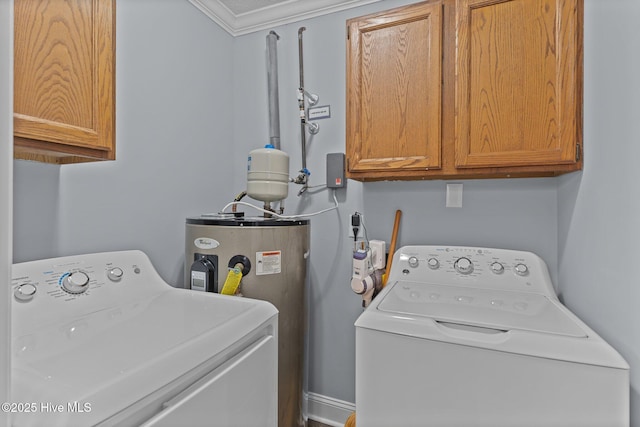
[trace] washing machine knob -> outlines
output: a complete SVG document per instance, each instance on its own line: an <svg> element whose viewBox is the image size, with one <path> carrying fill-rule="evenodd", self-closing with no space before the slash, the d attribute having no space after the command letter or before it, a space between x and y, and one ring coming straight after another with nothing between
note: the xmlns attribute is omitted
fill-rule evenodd
<svg viewBox="0 0 640 427"><path fill-rule="evenodd" d="M525 264L519 263L514 268L515 273L520 276L527 276L529 273L528 267Z"/></svg>
<svg viewBox="0 0 640 427"><path fill-rule="evenodd" d="M473 264L470 259L465 257L462 257L455 261L454 266L454 267L459 273L467 275L473 272L474 268Z"/></svg>
<svg viewBox="0 0 640 427"><path fill-rule="evenodd" d="M491 264L491 269L494 274L502 274L504 271L504 265L499 262L495 262Z"/></svg>
<svg viewBox="0 0 640 427"><path fill-rule="evenodd" d="M26 302L31 301L37 292L37 288L32 284L26 283L18 286L14 292L14 297L18 300L22 302Z"/></svg>
<svg viewBox="0 0 640 427"><path fill-rule="evenodd" d="M81 271L77 271L69 274L65 277L62 283L62 286L65 291L72 294L79 294L85 292L88 288L89 282L89 278L87 274Z"/></svg>
<svg viewBox="0 0 640 427"><path fill-rule="evenodd" d="M419 263L419 261L417 257L413 256L408 259L408 263L410 267L414 268L418 267Z"/></svg>
<svg viewBox="0 0 640 427"><path fill-rule="evenodd" d="M120 281L122 278L124 273L122 269L118 267L110 268L107 272L107 276L111 281L116 282Z"/></svg>
<svg viewBox="0 0 640 427"><path fill-rule="evenodd" d="M431 258L428 260L428 264L429 268L434 270L439 268L440 264L437 258Z"/></svg>

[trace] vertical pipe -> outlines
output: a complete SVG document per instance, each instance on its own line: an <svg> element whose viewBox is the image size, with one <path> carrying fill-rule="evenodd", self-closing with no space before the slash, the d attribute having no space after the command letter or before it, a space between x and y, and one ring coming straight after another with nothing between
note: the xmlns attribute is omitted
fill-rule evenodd
<svg viewBox="0 0 640 427"><path fill-rule="evenodd" d="M306 29L306 27L300 27L298 31L298 36L299 70L299 86L302 92L304 89L304 77L303 54L303 39L302 34Z"/></svg>
<svg viewBox="0 0 640 427"><path fill-rule="evenodd" d="M306 118L304 94L304 77L303 54L303 41L302 32L307 29L304 27L300 27L298 31L299 68L299 89L298 100L300 112L301 126L301 141L302 163L302 170L307 171L306 164ZM306 188L306 179L304 184Z"/></svg>
<svg viewBox="0 0 640 427"><path fill-rule="evenodd" d="M268 82L269 122L269 126L270 136L269 141L276 149L280 149L280 129L279 106L278 81L277 45L279 37L274 31L270 31L266 38L267 46L267 56L268 68L267 72Z"/></svg>

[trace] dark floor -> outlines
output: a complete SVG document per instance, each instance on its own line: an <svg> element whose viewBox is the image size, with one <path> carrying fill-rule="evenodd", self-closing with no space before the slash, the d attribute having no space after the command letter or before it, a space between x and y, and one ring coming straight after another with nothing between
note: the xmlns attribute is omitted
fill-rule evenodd
<svg viewBox="0 0 640 427"><path fill-rule="evenodd" d="M330 427L325 424L309 419L307 423L307 427Z"/></svg>

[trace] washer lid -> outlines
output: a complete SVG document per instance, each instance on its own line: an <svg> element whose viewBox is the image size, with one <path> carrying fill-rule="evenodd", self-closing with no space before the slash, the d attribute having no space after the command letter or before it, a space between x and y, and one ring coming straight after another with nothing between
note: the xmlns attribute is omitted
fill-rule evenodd
<svg viewBox="0 0 640 427"><path fill-rule="evenodd" d="M587 337L587 333L571 318L567 316L559 305L545 296L537 294L479 289L467 287L449 286L398 281L392 287L376 308L382 312L429 317L437 321L502 330L519 330L574 337Z"/></svg>
<svg viewBox="0 0 640 427"><path fill-rule="evenodd" d="M17 414L15 426L43 425L64 426L72 424L95 425L172 382L190 375L193 370L212 369L248 344L241 342L258 333L267 334L261 330L276 319L277 311L272 305L263 301L172 288L144 300L135 301L95 312L85 316L62 320L32 333L13 337L12 380L12 396L16 402L45 402L63 408L54 415L48 408L40 409L34 414ZM80 411L72 411L68 405L79 401ZM90 405L81 414L84 404Z"/></svg>

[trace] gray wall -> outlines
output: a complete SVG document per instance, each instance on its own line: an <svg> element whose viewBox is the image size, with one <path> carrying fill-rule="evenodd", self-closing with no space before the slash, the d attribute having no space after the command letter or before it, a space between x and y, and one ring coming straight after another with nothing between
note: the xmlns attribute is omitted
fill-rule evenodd
<svg viewBox="0 0 640 427"><path fill-rule="evenodd" d="M586 170L560 179L536 179L464 181L463 209L445 208L445 181L360 183L349 180L346 189L336 191L339 209L312 218L312 243L309 267L310 307L310 391L353 403L355 360L353 323L361 311L360 298L350 291L351 243L348 237L349 217L356 210L364 214L369 237L389 241L396 208L404 211L398 245L426 243L490 246L530 250L544 258L569 304L624 352L627 359L638 366L638 319L631 314L631 302L639 290L623 279L627 271L609 272L624 255L639 256L627 237L633 235L638 204L625 195L633 194L634 169L618 167L638 147L638 96L632 97L639 61L609 46L625 46L624 53L638 52L638 36L632 33L631 22L638 21L638 8L632 0L607 2L608 9L595 0L587 0L585 131ZM139 248L147 252L163 277L171 283L182 283L184 217L219 210L245 187L246 153L267 143L268 127L265 55L265 31L232 39L186 1L119 1L117 32L117 125L118 159L114 162L58 167L16 161L15 230L16 260L92 251ZM321 133L308 140L307 153L312 185L324 183L325 153L345 151L345 19L411 2L389 0L278 28L282 149L290 154L292 176L300 169L300 131L296 97L298 82L297 29L304 24L305 80L307 89L320 95L320 105L331 105L332 118L320 121ZM315 212L333 205L330 191L321 190L298 197L293 185L286 203L286 214ZM611 249L604 259L607 269L600 269L588 243L593 240ZM617 194L615 185L630 186L625 193ZM45 235L45 243L31 237ZM614 277L621 280L617 285L610 285ZM617 144L620 150L607 150Z"/></svg>
<svg viewBox="0 0 640 427"><path fill-rule="evenodd" d="M56 165L41 164L36 162L14 161L14 209L15 213L13 221L14 234L13 247L13 261L17 262L50 257L59 254L59 217L60 167Z"/></svg>
<svg viewBox="0 0 640 427"><path fill-rule="evenodd" d="M231 67L226 59L231 56L232 38L186 1L135 0L117 2L117 127L117 161L61 168L60 179L60 248L62 253L88 252L99 246L108 249L139 248L151 257L161 275L172 284L182 283L184 247L184 220L188 216L211 210L227 195L223 184L228 182L229 167L225 159L232 157L231 100ZM85 209L69 209L82 199Z"/></svg>
<svg viewBox="0 0 640 427"><path fill-rule="evenodd" d="M148 254L163 277L172 284L183 284L184 222L186 217L217 209L233 190L227 189L231 168L227 160L233 158L231 92L232 73L229 61L233 39L187 1L134 0L117 2L116 107L117 160L112 162L56 166L16 161L15 173L16 237L14 241L15 261L86 252L140 248Z"/></svg>
<svg viewBox="0 0 640 427"><path fill-rule="evenodd" d="M310 289L310 391L350 402L354 401L355 348L353 323L361 311L361 299L350 290L352 240L348 236L351 214L357 210L364 214L369 238L385 239L389 244L396 208L404 211L398 245L427 243L482 245L535 251L546 260L554 277L557 271L557 208L556 179L464 181L463 209L445 208L445 181L360 183L349 180L346 189L336 191L340 209L311 218L312 229L309 283ZM278 45L282 147L291 157L291 174L300 169L300 129L296 91L299 82L297 29L303 25L305 85L308 90L320 96L319 105L330 105L332 118L318 121L321 132L307 140L308 166L311 172L310 183L314 185L325 183L325 155L330 152L345 152L345 19L408 3L408 1L388 1L276 28L280 38ZM234 52L234 93L237 99L247 101L234 104L234 138L237 153L235 182L244 183L246 157L241 154L267 143L268 128L266 74L264 69L266 32L237 37ZM315 212L332 205L331 193L326 190L297 197L298 187L292 184L287 202L287 213Z"/></svg>
<svg viewBox="0 0 640 427"><path fill-rule="evenodd" d="M640 252L637 239L640 235L640 174L637 161L640 156L640 72L640 34L636 28L640 18L640 2L633 0L598 1L587 0L585 15L585 82L584 127L585 163L583 172L560 178L558 194L559 216L559 277L560 289L564 302L622 354L631 366L632 419L635 426L640 426L640 309L640 282L637 277L636 265Z"/></svg>

